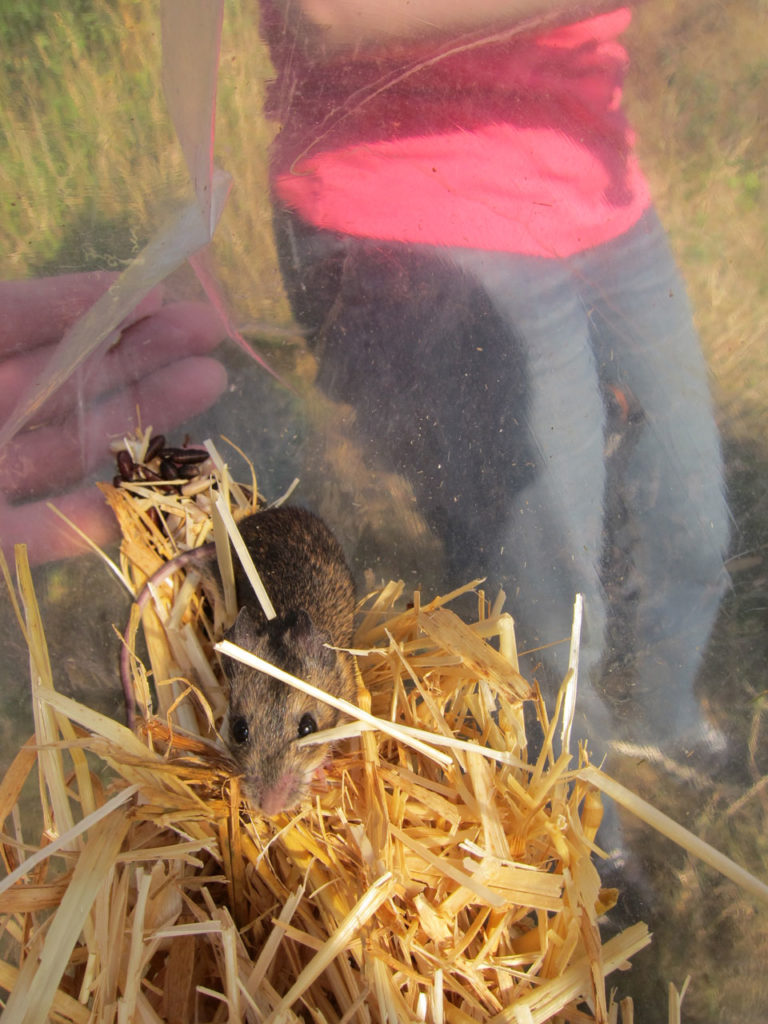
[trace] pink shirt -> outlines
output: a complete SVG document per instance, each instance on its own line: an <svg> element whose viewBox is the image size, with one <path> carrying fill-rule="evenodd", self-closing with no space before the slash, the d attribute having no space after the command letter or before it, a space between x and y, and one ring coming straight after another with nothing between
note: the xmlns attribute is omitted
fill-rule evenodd
<svg viewBox="0 0 768 1024"><path fill-rule="evenodd" d="M432 62L433 53L411 51L412 64L383 58L315 64L300 58L278 27L277 15L265 6L263 20L279 75L270 94L271 113L284 125L273 148L274 189L277 197L314 226L365 237L503 251L554 258L565 257L616 237L632 227L650 204L649 190L633 153L634 138L620 107L627 56L618 39L629 23L630 13L624 8L538 36L491 41Z"/></svg>

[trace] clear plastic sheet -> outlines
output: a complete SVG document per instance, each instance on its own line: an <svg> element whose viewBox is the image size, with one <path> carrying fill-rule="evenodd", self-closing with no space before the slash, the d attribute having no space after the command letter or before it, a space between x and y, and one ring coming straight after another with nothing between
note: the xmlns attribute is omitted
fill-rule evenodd
<svg viewBox="0 0 768 1024"><path fill-rule="evenodd" d="M394 29L394 9L367 28L318 30L312 19L332 20L345 5L163 1L155 8L120 0L56 3L7 3L0 15L3 108L0 140L0 535L5 553L25 541L36 565L48 638L62 689L119 716L114 623L123 626L129 599L48 506L51 501L105 547L114 543L113 524L93 483L113 476L108 443L141 423L180 441L225 435L249 454L266 497L275 499L299 476L296 499L322 513L343 541L362 589L394 576L434 594L485 574L491 598L503 586L531 672L550 695L566 666L574 590L586 594L580 691L574 730L622 781L764 880L767 876L765 715L766 375L766 10L758 2L638 4L627 32L570 38L568 15L524 11L527 20L434 26L447 11ZM696 1022L762 1021L768 1009L765 973L768 909L633 820L610 816L608 845L619 848L613 879L628 892L626 914L648 920L655 937L627 982L650 1019L662 1019L666 985L691 977L682 1018ZM31 729L24 647L3 597L0 735L6 761ZM624 71L622 46L631 58L622 101L636 137L606 119L574 133L584 95L613 117ZM602 194L577 190L583 153L597 153L606 178ZM510 184L495 196L479 165L503 152L510 161ZM546 169L556 192L526 200L530 167L546 180L537 151L560 161ZM437 178L449 197L450 229L436 212ZM469 134L483 141L475 165L460 150ZM570 100L560 75L575 74L570 121L558 121ZM511 216L509 251L499 251L500 216ZM554 125L561 135L552 149L540 137ZM515 126L517 151L498 125ZM514 220L527 200L536 217Z"/></svg>

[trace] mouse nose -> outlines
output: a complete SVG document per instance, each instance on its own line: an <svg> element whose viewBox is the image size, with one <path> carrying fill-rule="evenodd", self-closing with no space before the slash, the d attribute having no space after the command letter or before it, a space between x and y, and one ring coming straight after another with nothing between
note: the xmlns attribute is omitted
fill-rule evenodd
<svg viewBox="0 0 768 1024"><path fill-rule="evenodd" d="M271 816L291 808L297 800L298 791L296 774L292 772L287 772L273 785L264 787L258 802L263 813Z"/></svg>

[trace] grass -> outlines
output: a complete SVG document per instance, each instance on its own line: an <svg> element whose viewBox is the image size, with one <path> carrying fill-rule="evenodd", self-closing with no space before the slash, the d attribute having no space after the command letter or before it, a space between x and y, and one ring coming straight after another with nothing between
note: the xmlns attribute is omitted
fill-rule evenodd
<svg viewBox="0 0 768 1024"><path fill-rule="evenodd" d="M40 8L38 17L18 18L13 8L0 10L0 38L5 56L0 65L0 190L0 273L4 278L100 267L118 268L134 255L165 219L170 208L186 196L187 176L160 90L160 31L155 8L126 0L86 0L62 10L53 4L19 4L24 9ZM241 319L285 323L289 315L280 288L272 238L267 186L267 151L274 129L261 117L264 81L271 68L259 38L255 6L229 3L225 21L218 100L218 162L231 173L236 183L217 235L216 256L219 274Z"/></svg>
<svg viewBox="0 0 768 1024"><path fill-rule="evenodd" d="M676 0L666 5L658 0L639 5L628 40L633 60L627 98L641 153L664 222L688 283L712 376L726 450L735 532L734 588L725 603L703 683L716 715L745 750L743 772L696 792L667 786L670 806L708 839L764 878L768 861L765 739L766 659L768 460L764 421L768 395L768 258L768 190L766 181L768 56L765 45L768 11L763 0ZM159 90L160 40L155 8L135 0L5 1L0 11L0 276L11 277L93 267L119 267L136 253L184 193L187 177ZM267 184L267 151L274 128L260 116L270 64L259 38L254 2L230 2L226 8L218 102L217 162L231 172L235 185L216 237L215 258L218 275L239 322L286 325L288 315L274 255ZM657 976L680 985L686 972L694 975L683 1019L759 1024L768 1001L762 967L768 947L767 917L684 858L660 846L647 851L664 894L655 940ZM121 613L104 596L88 622L88 637L68 635L70 589L54 593L66 575L50 574L48 631L67 638L59 667L74 688L91 686L112 655L110 622ZM21 647L3 637L7 715L0 718L3 747L14 750L28 701L26 688L13 690L14 662L24 665ZM649 788L667 785L643 766ZM729 815L728 807L743 796L738 814ZM88 703L115 697L88 693Z"/></svg>
<svg viewBox="0 0 768 1024"><path fill-rule="evenodd" d="M179 160L160 166L149 154L172 150L170 127L154 118L138 117L136 112L145 109L155 91L154 66L159 58L158 40L146 24L132 23L128 12L103 3L83 22L77 7L63 11L46 6L34 30L24 39L11 43L16 26L12 12L0 15L0 39L4 40L0 90L4 100L0 113L0 181L4 201L0 229L5 275L117 265L139 248L157 211L151 199L168 193L168 182L179 178ZM88 239L77 228L90 223L97 227ZM105 225L121 224L123 230L106 235Z"/></svg>
<svg viewBox="0 0 768 1024"><path fill-rule="evenodd" d="M629 39L633 63L628 100L630 113L638 130L639 147L662 217L687 280L706 353L709 358L724 429L730 436L746 440L762 433L768 378L768 323L765 314L768 297L768 268L765 240L768 235L768 174L765 156L768 146L768 121L763 103L768 87L768 53L765 46L768 11L760 0L740 0L726 4L680 0L665 6L653 3L639 5Z"/></svg>

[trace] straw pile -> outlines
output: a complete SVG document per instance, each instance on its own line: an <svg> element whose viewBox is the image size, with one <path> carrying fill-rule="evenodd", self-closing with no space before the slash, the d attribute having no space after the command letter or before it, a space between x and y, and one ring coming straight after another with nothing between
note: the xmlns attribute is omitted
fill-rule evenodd
<svg viewBox="0 0 768 1024"><path fill-rule="evenodd" d="M244 807L217 731L227 703L215 670L217 620L189 582L171 581L157 595L143 622L151 673L134 653L130 662L140 721L136 733L57 692L23 549L17 555L18 614L29 643L36 732L15 758L0 788L1 848L8 875L0 885L0 986L10 993L3 1021L164 1021L463 1022L631 1021L631 1004L606 995L606 978L650 940L641 923L601 944L596 917L611 906L616 894L600 890L592 846L601 815L600 796L567 752L556 755L556 723L517 670L512 619L478 593L478 620L467 625L447 607L461 591L425 603L393 583L362 601L357 638L360 713L342 735L312 800L297 812L267 820ZM255 507L255 486L238 487L213 448L198 480L159 484L140 479L105 489L123 529L122 572L133 590L178 548L197 545L209 536L216 496L237 512ZM25 780L37 773L44 828L39 847L28 846L16 803ZM521 707L531 699L547 738L536 761L528 763ZM136 465L146 458L149 435L129 441ZM128 633L133 647L138 626L135 615Z"/></svg>

